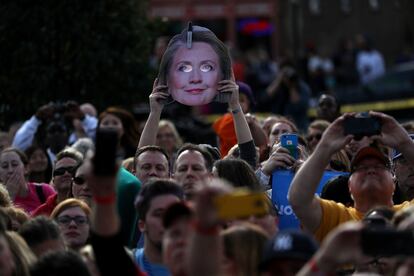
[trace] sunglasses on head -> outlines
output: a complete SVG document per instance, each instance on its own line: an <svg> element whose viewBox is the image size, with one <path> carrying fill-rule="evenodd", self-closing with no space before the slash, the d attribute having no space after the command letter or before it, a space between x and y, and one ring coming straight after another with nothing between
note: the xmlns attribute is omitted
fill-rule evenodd
<svg viewBox="0 0 414 276"><path fill-rule="evenodd" d="M61 176L65 174L65 172L67 172L72 175L74 175L74 172L75 174L77 168L75 167L60 167L62 168L58 168L54 170L53 175L54 176Z"/></svg>
<svg viewBox="0 0 414 276"><path fill-rule="evenodd" d="M73 179L73 183L77 185L83 185L85 182L85 178L81 177L77 176L79 177L74 177Z"/></svg>

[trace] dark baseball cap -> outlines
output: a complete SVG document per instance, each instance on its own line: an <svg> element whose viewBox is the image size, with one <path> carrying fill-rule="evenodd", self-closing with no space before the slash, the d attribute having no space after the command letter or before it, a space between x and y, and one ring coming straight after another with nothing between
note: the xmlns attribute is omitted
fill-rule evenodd
<svg viewBox="0 0 414 276"><path fill-rule="evenodd" d="M267 243L265 247L263 256L261 261L259 265L259 269L263 271L267 268L270 263L276 260L286 259L301 260L306 262L310 259L317 250L318 246L316 242L310 235L298 230L285 230L279 232L274 238Z"/></svg>
<svg viewBox="0 0 414 276"><path fill-rule="evenodd" d="M256 105L256 101L252 90L250 86L246 83L240 81L236 81L236 83L239 87L239 93L245 94L248 98L251 106L255 106Z"/></svg>

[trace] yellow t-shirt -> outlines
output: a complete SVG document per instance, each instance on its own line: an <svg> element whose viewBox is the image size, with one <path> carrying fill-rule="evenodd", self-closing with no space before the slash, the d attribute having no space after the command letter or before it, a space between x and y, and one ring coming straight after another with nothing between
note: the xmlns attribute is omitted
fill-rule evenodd
<svg viewBox="0 0 414 276"><path fill-rule="evenodd" d="M328 233L342 223L353 220L356 221L360 220L364 217L364 213L359 212L355 208L351 207L347 207L340 203L331 200L327 200L318 198L322 209L322 217L320 225L314 233L315 238L320 242L326 237ZM392 206L394 211L398 211L405 207L409 206L412 202L406 201L401 204Z"/></svg>

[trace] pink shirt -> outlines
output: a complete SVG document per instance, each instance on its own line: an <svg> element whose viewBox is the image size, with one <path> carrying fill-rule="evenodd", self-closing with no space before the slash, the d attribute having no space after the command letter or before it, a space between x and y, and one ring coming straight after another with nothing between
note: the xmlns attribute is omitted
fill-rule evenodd
<svg viewBox="0 0 414 276"><path fill-rule="evenodd" d="M43 192L45 199L54 194L56 194L55 190L49 185L44 183L40 184L36 183L28 183L29 192L27 196L26 197L22 197L16 196L14 200L14 204L18 207L19 207L23 209L29 214L39 206L44 202L41 202L36 191L36 186L39 185L42 187Z"/></svg>

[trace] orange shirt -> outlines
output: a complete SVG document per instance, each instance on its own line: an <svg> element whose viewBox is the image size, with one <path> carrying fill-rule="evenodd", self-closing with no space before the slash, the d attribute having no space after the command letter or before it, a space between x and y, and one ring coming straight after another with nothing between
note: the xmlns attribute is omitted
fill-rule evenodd
<svg viewBox="0 0 414 276"><path fill-rule="evenodd" d="M322 199L318 198L322 209L322 217L320 225L314 233L315 238L320 242L326 237L328 233L339 225L348 221L358 221L362 219L365 214L358 211L353 207L347 207L340 203L336 203L335 201ZM393 206L394 211L398 211L404 208L410 206L411 202L406 201L401 204Z"/></svg>
<svg viewBox="0 0 414 276"><path fill-rule="evenodd" d="M220 146L219 145L220 152L222 157L226 156L229 150L236 144L237 144L237 139L234 127L234 123L232 114L230 113L226 113L215 121L212 127L219 138Z"/></svg>

